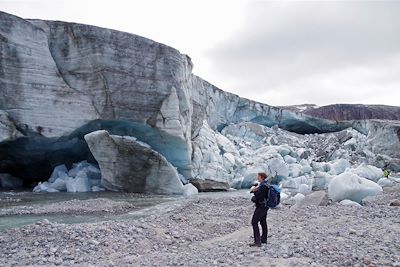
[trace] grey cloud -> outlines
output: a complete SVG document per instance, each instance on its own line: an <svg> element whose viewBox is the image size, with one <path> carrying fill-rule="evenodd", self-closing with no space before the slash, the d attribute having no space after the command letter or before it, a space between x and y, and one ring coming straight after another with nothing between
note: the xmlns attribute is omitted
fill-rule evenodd
<svg viewBox="0 0 400 267"><path fill-rule="evenodd" d="M275 90L281 90L286 91L286 95L290 93L298 94L302 92L316 95L309 101L327 101L328 94L332 93L326 91L333 86L327 86L327 80L331 79L333 84L343 87L338 89L339 92L358 87L339 80L340 76L334 76L341 71L345 71L348 76L356 75L355 80L363 80L363 86L368 85L369 76L363 78L358 69L362 68L380 72L382 77L372 77L376 80L382 79L383 83L398 82L398 75L386 75L385 72L392 73L398 69L399 61L390 60L393 58L400 59L400 2L395 1L315 2L273 2L255 2L247 9L247 19L243 29L220 45L209 51L209 56L214 64L215 72L225 79L236 85L236 93L255 94ZM363 92L360 88L350 94L347 102L356 102ZM311 80L315 78L313 87L302 88L303 79ZM371 86L376 86L375 81L371 81ZM332 97L332 101L340 100ZM285 96L285 91L279 93ZM391 77L393 81L386 80Z"/></svg>

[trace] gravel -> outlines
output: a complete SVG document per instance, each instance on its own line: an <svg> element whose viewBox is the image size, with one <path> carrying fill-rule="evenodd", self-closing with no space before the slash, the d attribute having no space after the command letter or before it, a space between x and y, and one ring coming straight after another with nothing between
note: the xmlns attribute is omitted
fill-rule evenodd
<svg viewBox="0 0 400 267"><path fill-rule="evenodd" d="M0 266L24 266L28 265L55 266L240 266L400 266L400 206L388 206L392 200L400 198L399 190L395 190L373 199L369 199L362 207L346 206L335 204L324 206L305 206L293 209L288 205L268 211L269 243L259 248L252 248L247 245L252 241L251 217L254 208L249 200L249 196L217 194L180 200L180 204L162 212L131 220L76 224L58 224L43 220L31 225L5 231L0 233ZM97 202L87 202L90 207Z"/></svg>
<svg viewBox="0 0 400 267"><path fill-rule="evenodd" d="M72 200L53 203L41 206L19 206L0 210L0 216L13 215L37 215L54 213L73 214L101 213L112 213L114 214L123 213L135 208L131 203L123 201L114 201L109 199L103 198L95 198L97 199L82 200L74 199Z"/></svg>

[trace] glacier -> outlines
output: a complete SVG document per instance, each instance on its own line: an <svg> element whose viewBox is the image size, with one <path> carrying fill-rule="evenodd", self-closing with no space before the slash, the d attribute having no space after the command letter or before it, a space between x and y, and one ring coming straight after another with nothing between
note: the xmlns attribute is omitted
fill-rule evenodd
<svg viewBox="0 0 400 267"><path fill-rule="evenodd" d="M40 182L39 191L51 190L89 191L101 190L102 186L111 190L188 194L196 193L190 185L194 185L200 191L227 190L231 188L249 188L254 181L256 172L265 171L272 182L285 186L288 198L298 193L307 194L312 190L327 190L332 179L345 173L354 173L386 186L397 182L390 177L389 181L381 180L381 170L387 168L400 173L400 124L395 121L370 120L362 121L331 121L253 101L222 90L192 73L193 65L190 57L171 47L137 35L86 25L57 21L27 20L0 11L0 47L2 55L0 69L0 173L23 180L24 185L33 187ZM122 175L106 161L118 154L115 164L130 174L146 166L155 172L151 174L144 173L142 183L133 175ZM122 165L139 152L154 157L155 161L136 160L126 171ZM79 175L78 169L87 165L100 169L100 173L92 172ZM105 149L92 139L114 145L112 149ZM156 187L155 175L163 178L163 187ZM157 169L155 162L163 165Z"/></svg>

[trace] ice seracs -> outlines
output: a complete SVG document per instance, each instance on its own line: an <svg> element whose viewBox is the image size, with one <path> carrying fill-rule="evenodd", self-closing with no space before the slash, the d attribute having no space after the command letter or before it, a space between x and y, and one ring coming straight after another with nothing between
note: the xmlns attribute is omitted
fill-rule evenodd
<svg viewBox="0 0 400 267"><path fill-rule="evenodd" d="M353 130L347 130L337 133L332 133L305 135L296 134L274 127L268 127L249 122L228 125L220 132L212 129L205 119L192 142L192 173L189 179L178 172L178 179L173 175L164 175L169 172L176 173L176 167L168 164L168 160L163 161L168 167L157 171L159 177L170 177L161 179L161 183L168 183L177 185L180 193L185 194L186 190L194 185L198 191L228 190L230 186L236 188L249 188L255 181L258 172L267 172L270 183L276 183L289 190L288 194L299 193L306 195L310 194L312 190L328 190L334 201L338 201L342 198L360 201L361 195L370 195L364 187L359 188L354 185L342 191L347 195L343 197L337 197L338 193L333 193L335 189L334 183L327 189L334 178L343 174L354 174L361 178L365 178L376 182L383 187L392 186L395 181L382 179L383 173L381 169L370 164L380 157L370 156L365 136ZM141 178L133 178L131 174L143 165L130 163L130 167L125 169L128 175L110 174L118 170L124 170L123 164L128 159L137 157L138 151L147 150L162 156L147 144L139 141L135 137L111 135L99 138L105 131L99 131L86 136L92 152L102 168L103 175L94 167L85 161L74 165L74 169L68 170L62 165L56 167L52 173L50 181L56 178L54 184L41 184L37 190L80 191L101 189L100 177L108 190L135 190L131 183L136 179L147 177L147 173L140 173ZM79 175L81 168L85 168L85 175ZM150 183L156 183L156 179L145 179ZM353 140L357 147L347 145ZM137 145L136 149L128 148L133 144ZM101 144L108 139L109 145ZM192 185L182 187L191 181ZM283 142L279 146L274 142ZM110 166L119 166L112 170ZM79 179L68 179L72 176ZM114 177L115 181L106 177ZM162 192L154 188L154 192ZM362 180L362 184L369 185ZM272 145L271 138L275 139ZM119 184L118 188L112 187ZM103 174L110 172L108 176Z"/></svg>
<svg viewBox="0 0 400 267"><path fill-rule="evenodd" d="M48 180L39 184L33 188L33 192L96 192L105 190L101 185L101 174L99 169L96 165L89 163L86 160L84 161L72 164L72 167L69 171L65 165L59 165L55 167L52 174Z"/></svg>
<svg viewBox="0 0 400 267"><path fill-rule="evenodd" d="M339 202L342 205L348 205L352 206L361 207L362 205L357 202L347 199L345 199Z"/></svg>
<svg viewBox="0 0 400 267"><path fill-rule="evenodd" d="M362 163L362 164L353 169L352 169L349 171L361 177L363 177L372 181L376 182L381 178L383 177L383 173L382 169L380 169L374 166L368 165L364 163Z"/></svg>
<svg viewBox="0 0 400 267"><path fill-rule="evenodd" d="M385 178L384 177L380 179L377 182L377 184L381 186L382 187L390 187L394 185L394 183L391 179Z"/></svg>
<svg viewBox="0 0 400 267"><path fill-rule="evenodd" d="M183 195L186 196L190 196L198 194L198 190L193 184L189 183L185 185L184 186L183 191Z"/></svg>
<svg viewBox="0 0 400 267"><path fill-rule="evenodd" d="M332 179L328 186L328 192L329 198L336 202L339 202L346 199L354 201L360 203L362 199L369 196L373 196L377 195L383 191L382 187L376 183L372 181L349 172L345 172L337 176Z"/></svg>

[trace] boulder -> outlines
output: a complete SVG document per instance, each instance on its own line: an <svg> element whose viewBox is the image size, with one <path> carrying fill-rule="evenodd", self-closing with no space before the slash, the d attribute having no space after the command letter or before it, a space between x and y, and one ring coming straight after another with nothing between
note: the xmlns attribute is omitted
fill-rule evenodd
<svg viewBox="0 0 400 267"><path fill-rule="evenodd" d="M79 176L81 177L71 178L67 178L65 182L66 184L67 193L68 192L74 193L77 192L87 192L91 191L91 186L89 180L86 176Z"/></svg>
<svg viewBox="0 0 400 267"><path fill-rule="evenodd" d="M119 191L143 193L164 194L183 194L183 186L178 174L176 168L169 163L166 158L146 144L139 141L131 137L110 135L107 131L101 130L85 135L85 138L91 151L99 164L101 172L101 182L102 186L111 191Z"/></svg>
<svg viewBox="0 0 400 267"><path fill-rule="evenodd" d="M372 181L349 172L345 172L337 176L332 179L328 186L328 192L329 198L336 202L339 202L345 199L351 200L356 202L361 203L362 199L369 196L375 196L383 191L382 187L376 183Z"/></svg>
<svg viewBox="0 0 400 267"><path fill-rule="evenodd" d="M346 199L343 200L339 202L341 205L350 206L362 207L362 205L354 201Z"/></svg>
<svg viewBox="0 0 400 267"><path fill-rule="evenodd" d="M364 164L359 165L357 168L349 170L351 172L359 176L370 180L376 182L381 178L383 177L383 171L380 169L374 166L369 165L362 163Z"/></svg>
<svg viewBox="0 0 400 267"><path fill-rule="evenodd" d="M224 181L220 181L205 179L190 179L190 181L200 192L217 191L226 191L230 188L228 183Z"/></svg>
<svg viewBox="0 0 400 267"><path fill-rule="evenodd" d="M389 206L391 206L400 207L400 199L394 199L390 201Z"/></svg>
<svg viewBox="0 0 400 267"><path fill-rule="evenodd" d="M47 180L51 183L57 180L59 177L68 176L68 171L67 167L63 164L55 167L49 179Z"/></svg>
<svg viewBox="0 0 400 267"><path fill-rule="evenodd" d="M57 190L50 187L50 183L46 181L47 182L39 182L38 185L37 185L33 188L33 192L39 193L40 192L58 192Z"/></svg>
<svg viewBox="0 0 400 267"><path fill-rule="evenodd" d="M68 177L64 178L59 178L54 181L54 182L49 185L49 187L57 190L61 192L63 192L67 191L67 180L71 179ZM76 192L74 191L68 191L69 192ZM83 191L86 192L88 192L87 191ZM89 191L91 190L87 190Z"/></svg>
<svg viewBox="0 0 400 267"><path fill-rule="evenodd" d="M351 166L348 160L344 159L340 159L336 160L331 163L330 164L330 168L329 174L334 175L338 175L344 172L345 172L346 169Z"/></svg>
<svg viewBox="0 0 400 267"><path fill-rule="evenodd" d="M184 186L183 191L183 195L185 196L189 196L198 194L198 190L193 184L189 183L185 185Z"/></svg>
<svg viewBox="0 0 400 267"><path fill-rule="evenodd" d="M382 187L389 187L393 186L394 182L393 184L393 181L387 178L382 178L378 180L377 184L381 186Z"/></svg>
<svg viewBox="0 0 400 267"><path fill-rule="evenodd" d="M302 200L297 202L291 209L295 209L303 207L314 206L325 206L328 204L328 200L327 195L325 191L316 191L318 192L314 192L304 197ZM300 194L298 197L298 198L302 198Z"/></svg>

